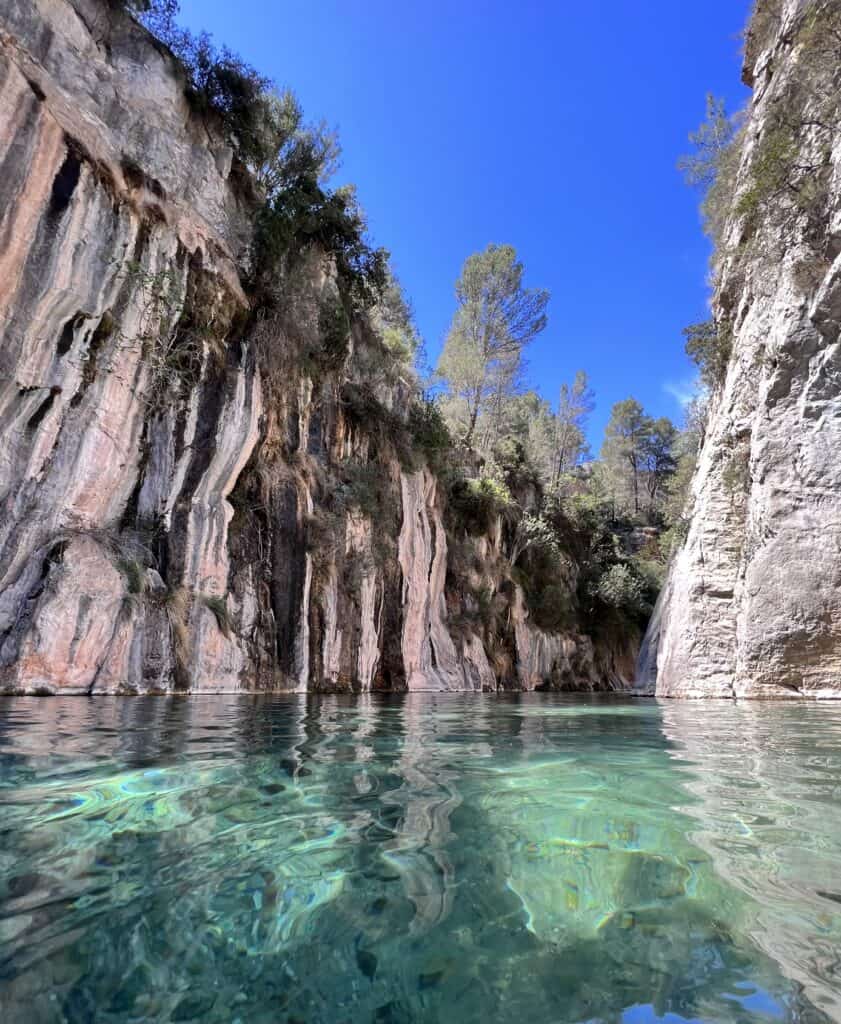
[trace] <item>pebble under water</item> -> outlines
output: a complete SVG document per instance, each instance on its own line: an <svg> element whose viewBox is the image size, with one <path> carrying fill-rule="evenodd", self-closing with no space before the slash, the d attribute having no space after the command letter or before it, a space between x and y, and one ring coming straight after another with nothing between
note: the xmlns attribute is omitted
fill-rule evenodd
<svg viewBox="0 0 841 1024"><path fill-rule="evenodd" d="M159 1021L328 1024L611 1022L821 1022L841 1019L841 707L835 705L636 701L541 694L498 696L414 694L402 697L9 698L0 700L0 1019L11 1024Z"/></svg>

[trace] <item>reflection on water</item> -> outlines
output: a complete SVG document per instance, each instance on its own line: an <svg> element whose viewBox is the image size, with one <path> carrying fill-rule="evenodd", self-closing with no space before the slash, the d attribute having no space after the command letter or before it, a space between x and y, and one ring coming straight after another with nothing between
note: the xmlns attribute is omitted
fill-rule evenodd
<svg viewBox="0 0 841 1024"><path fill-rule="evenodd" d="M753 703L713 703L700 714L687 702L663 702L662 732L675 743L675 754L692 762L692 772L684 786L697 799L685 810L697 820L690 838L711 857L716 872L731 888L748 897L752 913L747 930L753 942L781 964L789 976L802 984L807 994L835 1020L841 1020L841 742L841 707L811 704L774 707Z"/></svg>
<svg viewBox="0 0 841 1024"><path fill-rule="evenodd" d="M416 694L400 698L9 699L0 703L0 1017L27 1022L146 1021L273 1022L624 1022L841 1021L841 707L635 702L535 694L503 697Z"/></svg>

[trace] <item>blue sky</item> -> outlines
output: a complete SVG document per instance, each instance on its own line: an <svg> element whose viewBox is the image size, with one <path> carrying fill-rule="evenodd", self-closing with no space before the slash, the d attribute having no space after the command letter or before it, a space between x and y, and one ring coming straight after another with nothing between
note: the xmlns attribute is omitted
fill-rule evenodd
<svg viewBox="0 0 841 1024"><path fill-rule="evenodd" d="M549 327L528 351L528 379L553 402L560 384L581 367L588 371L598 399L589 434L597 448L612 403L633 394L652 414L681 418L674 392L685 391L693 370L683 354L682 327L706 316L708 246L700 229L696 195L683 184L674 162L687 148L687 132L701 122L707 90L725 97L731 110L743 104L747 92L739 80L739 33L747 17L748 0L519 0L411 0L182 0L182 21L194 29L203 28L299 96L308 117L338 126L344 157L336 182L355 182L375 241L389 249L434 360L454 309L453 285L466 256L492 242L514 244L526 269L526 284L551 290Z"/></svg>

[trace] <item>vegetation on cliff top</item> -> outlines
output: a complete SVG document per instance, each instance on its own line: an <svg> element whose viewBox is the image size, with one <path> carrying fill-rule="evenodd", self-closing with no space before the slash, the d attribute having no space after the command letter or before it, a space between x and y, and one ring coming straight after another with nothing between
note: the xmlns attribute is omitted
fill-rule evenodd
<svg viewBox="0 0 841 1024"><path fill-rule="evenodd" d="M248 274L251 286L263 304L272 300L271 282L280 269L315 245L331 256L349 315L371 308L390 286L387 251L372 246L367 240L365 218L352 186L330 188L327 183L337 168L340 152L337 136L323 122L307 124L299 103L291 91L277 92L273 82L226 47L217 48L207 33L196 35L177 24L178 0L111 0L125 8L172 52L184 74L186 95L197 112L209 118L232 147L239 164L255 192L257 203L255 239Z"/></svg>
<svg viewBox="0 0 841 1024"><path fill-rule="evenodd" d="M503 578L522 586L535 623L549 630L585 624L594 630L612 624L623 631L643 627L664 571L669 540L661 544L657 537L675 527L684 498L675 494L682 438L669 420L652 420L632 397L614 407L600 461L591 459L584 431L595 399L583 370L560 388L557 410L524 384L524 350L546 325L549 293L524 285L524 269L511 245L491 245L467 259L455 287L456 307L443 352L424 393L410 367L422 349L407 300L388 266L388 254L367 241L365 219L352 188L329 186L339 155L338 139L322 124L308 124L292 93L276 93L270 81L226 48L216 49L208 35L195 36L176 24L177 0L113 0L121 3L171 51L184 71L186 92L195 109L213 122L232 147L255 196L255 240L247 273L258 316L257 347L269 380L289 380L289 357L310 377L342 376L354 324L363 319L379 360L362 379L342 382L339 395L346 421L369 436L375 452L388 447L407 471L427 462L443 480L452 545L450 569L458 590L468 586L469 568L460 562L474 537L499 531ZM376 519L388 514L390 486L376 466L351 459L344 466L331 506L336 516L358 510ZM315 251L329 255L339 292L335 301L321 298L308 318L315 323L317 349L300 340L303 302L296 292L297 272ZM385 406L378 383L400 379L409 387L409 401L403 410ZM338 527L318 532L327 549ZM478 587L475 611L487 607ZM263 459L275 448L264 445Z"/></svg>
<svg viewBox="0 0 841 1024"><path fill-rule="evenodd" d="M511 580L522 586L534 622L543 629L587 628L594 632L611 627L623 635L643 627L657 594L670 549L682 519L688 472L680 472L686 450L694 455L695 439L680 433L669 420L651 418L632 397L614 406L600 460L591 459L584 432L595 398L583 370L561 387L556 411L524 382L523 349L545 325L548 293L523 286L524 271L512 247L492 245L468 258L456 286L456 313L434 376L436 399L453 440L442 474L448 488L449 531L458 539L501 534L500 552ZM465 551L454 545L454 571L469 577Z"/></svg>
<svg viewBox="0 0 841 1024"><path fill-rule="evenodd" d="M722 99L707 95L705 120L689 137L694 150L677 161L688 184L702 189L702 221L713 245L712 262L714 282L719 285L723 269L729 265L736 281L748 260L778 265L794 240L803 253L800 269L803 281L817 281L830 256L826 249L829 237L831 156L841 130L841 7L833 0L810 0L799 7L785 27L783 45L795 49L796 71L781 82L773 77L774 54L769 48L781 30L784 10L779 0L757 2L746 31L745 56L747 80L753 82L754 66L765 51L766 85L761 134L747 136L743 112L729 117ZM716 316L685 329L687 355L698 365L702 384L712 394L723 384L732 348L732 327L729 301L718 303Z"/></svg>

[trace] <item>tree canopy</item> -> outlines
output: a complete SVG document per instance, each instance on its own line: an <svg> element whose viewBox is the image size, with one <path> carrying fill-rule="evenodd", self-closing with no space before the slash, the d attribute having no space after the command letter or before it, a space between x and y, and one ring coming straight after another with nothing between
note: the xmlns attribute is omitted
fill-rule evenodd
<svg viewBox="0 0 841 1024"><path fill-rule="evenodd" d="M465 407L466 421L463 437L465 444L472 445L480 413L489 417L488 440L498 439L504 401L515 389L521 368L523 348L546 327L549 292L542 290L525 288L523 284L523 267L512 246L490 244L486 249L467 258L456 284L457 308L437 368L438 376L445 381L451 394L460 399Z"/></svg>

